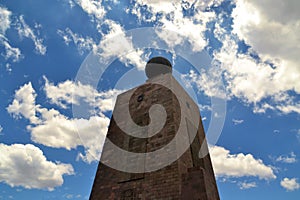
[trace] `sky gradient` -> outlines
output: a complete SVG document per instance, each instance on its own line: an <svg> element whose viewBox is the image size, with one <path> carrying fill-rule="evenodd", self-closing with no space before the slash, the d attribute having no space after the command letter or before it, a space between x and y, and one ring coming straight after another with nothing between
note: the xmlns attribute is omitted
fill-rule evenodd
<svg viewBox="0 0 300 200"><path fill-rule="evenodd" d="M191 0L173 1L157 0L107 1L86 0L20 1L1 0L0 6L0 199L88 199L116 97L121 92L145 82L144 67L149 58L160 55L164 56L170 60L174 67L174 77L193 95L199 106L206 133L212 120L224 117L224 125L216 142L211 144L210 150L221 200L282 199L299 199L300 193L299 155L300 135L300 45L300 3L296 0L287 1L271 0L260 1L256 0L207 0L203 1ZM102 59L100 63L107 67L97 85L90 85L88 80L80 78L84 64L94 64L93 55L98 53ZM212 103L213 98L221 99L226 105L226 113L214 113ZM210 65L206 65L203 59L192 61L188 59L188 55L193 55L199 52L206 52ZM148 45L140 43L151 34L144 27L154 29L157 39ZM74 107L84 104L88 106L88 114L83 116L74 114ZM192 62L198 62L206 66L199 70ZM189 48L185 58L178 50ZM96 67L89 77L98 72Z"/></svg>

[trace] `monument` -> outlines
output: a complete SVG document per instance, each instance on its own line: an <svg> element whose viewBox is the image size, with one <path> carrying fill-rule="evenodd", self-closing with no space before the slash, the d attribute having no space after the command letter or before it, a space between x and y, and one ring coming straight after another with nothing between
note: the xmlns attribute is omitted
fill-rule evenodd
<svg viewBox="0 0 300 200"><path fill-rule="evenodd" d="M148 79L146 83L121 94L117 98L107 135L90 196L90 200L102 200L118 199L122 200L155 199L219 200L219 195L207 145L199 110L197 105L172 75L172 67L170 62L162 57L154 57L147 62L146 69ZM157 107L153 110L153 105L161 105Z"/></svg>

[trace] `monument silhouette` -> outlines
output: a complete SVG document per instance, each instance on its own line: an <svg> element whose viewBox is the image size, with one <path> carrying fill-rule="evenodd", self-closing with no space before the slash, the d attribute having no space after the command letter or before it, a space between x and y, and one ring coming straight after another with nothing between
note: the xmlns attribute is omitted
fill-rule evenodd
<svg viewBox="0 0 300 200"><path fill-rule="evenodd" d="M118 95L106 138L90 196L90 200L108 200L116 199L120 200L157 199L212 200L220 200L208 149L198 106L172 75L172 65L168 60L162 57L154 57L148 61L145 71L148 79L144 84ZM161 112L161 106L154 110L152 105L160 105L166 110ZM127 152L131 152L130 156Z"/></svg>

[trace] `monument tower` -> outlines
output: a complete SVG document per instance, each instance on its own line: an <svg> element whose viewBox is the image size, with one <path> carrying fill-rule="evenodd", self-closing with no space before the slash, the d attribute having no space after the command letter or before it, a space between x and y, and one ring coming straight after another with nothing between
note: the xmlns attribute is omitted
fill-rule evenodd
<svg viewBox="0 0 300 200"><path fill-rule="evenodd" d="M156 57L149 60L146 66L146 73L148 80L144 84L119 95L117 98L101 157L89 200L119 200L158 199L219 200L219 195L206 141L198 106L176 80L172 75L172 65L166 58Z"/></svg>

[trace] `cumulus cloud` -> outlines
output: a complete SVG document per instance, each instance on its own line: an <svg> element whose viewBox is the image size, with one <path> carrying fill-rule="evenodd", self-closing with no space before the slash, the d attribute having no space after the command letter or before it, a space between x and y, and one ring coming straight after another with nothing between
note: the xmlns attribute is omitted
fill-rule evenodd
<svg viewBox="0 0 300 200"><path fill-rule="evenodd" d="M284 178L280 183L280 185L284 188L289 191L293 191L298 189L300 188L300 184L298 183L296 178L290 178L292 179L286 178Z"/></svg>
<svg viewBox="0 0 300 200"><path fill-rule="evenodd" d="M238 52L238 47L237 42L232 36L224 36L222 48L214 53L214 59L220 62L220 68L223 72L226 85L226 89L229 95L236 97L249 104L254 104L254 112L264 112L269 109L272 110L278 110L284 113L299 112L300 104L288 93L291 91L298 93L298 81L296 81L298 74L297 70L295 71L293 67L287 69L284 64L274 67L267 62L262 62L251 56L251 52L244 54Z"/></svg>
<svg viewBox="0 0 300 200"><path fill-rule="evenodd" d="M112 57L118 57L126 66L131 64L132 65L136 67L140 70L144 69L146 64L145 60L148 56L149 55L145 55L143 50L135 48L132 41L132 38L126 35L124 28L120 24L115 21L111 20L104 20L106 21L104 23L108 26L109 30L107 34L104 34L102 39L98 47L98 52L100 56L100 59L106 60Z"/></svg>
<svg viewBox="0 0 300 200"><path fill-rule="evenodd" d="M17 90L16 90L13 102L7 107L7 111L15 117L18 118L23 116L27 119L29 119L31 123L36 123L38 122L38 118L36 116L36 112L37 106L35 103L36 93L32 86L32 85L29 81L29 83L22 86Z"/></svg>
<svg viewBox="0 0 300 200"><path fill-rule="evenodd" d="M252 176L257 177L260 179L267 179L265 180L275 179L276 177L271 166L265 165L262 160L256 159L250 154L246 154L241 153L237 154L230 154L230 151L222 147L213 146L210 151L212 162L216 175L220 177L224 176L225 177L235 177Z"/></svg>
<svg viewBox="0 0 300 200"><path fill-rule="evenodd" d="M42 122L37 124L30 125L28 129L31 133L31 139L35 142L49 147L58 148L64 148L68 150L75 149L79 146L83 146L85 153L79 153L78 158L80 158L86 162L90 163L99 159L100 157L106 134L109 121L108 117L102 116L93 116L88 119L78 118L69 118L61 114L56 110L52 109L48 110L44 108L40 110L40 112L43 118Z"/></svg>
<svg viewBox="0 0 300 200"><path fill-rule="evenodd" d="M192 51L199 51L203 50L205 46L207 46L208 42L205 37L204 34L207 29L206 24L210 21L215 17L214 13L212 11L211 13L207 12L198 13L191 18L189 17L184 17L182 10L176 10L172 19L170 19L166 16L159 20L161 24L162 31L157 31L157 35L167 43L171 47L182 44L185 39L189 42L192 47ZM177 33L169 35L170 31ZM164 29L168 30L168 32L165 32Z"/></svg>
<svg viewBox="0 0 300 200"><path fill-rule="evenodd" d="M49 99L52 104L55 104L65 109L71 104L77 104L82 100L97 108L97 113L86 118L70 118L62 114L57 110L53 108L49 109L37 104L35 100L36 96L36 92L33 88L31 83L26 84L19 88L15 93L14 101L8 106L7 111L16 117L24 117L30 121L30 125L27 127L31 134L31 138L34 142L55 148L64 148L68 150L77 148L79 146L84 146L85 154L79 153L78 157L89 163L99 159L109 123L109 119L102 113L112 110L116 96L121 91L113 90L105 92L98 92L90 86L77 83L68 80L57 85L49 82L45 76L45 85L44 90L48 99Z"/></svg>
<svg viewBox="0 0 300 200"><path fill-rule="evenodd" d="M223 17L219 16L221 22L218 22L214 31L215 36L222 42L222 48L214 54L215 59L219 61L227 84L227 90L231 95L243 100L243 102L254 104L254 112L264 112L267 110L277 110L283 113L300 112L300 104L291 93L300 94L300 85L298 80L300 76L299 59L300 48L296 45L300 42L299 31L299 17L299 12L293 8L299 6L299 2L293 1L287 1L283 2L266 0L262 3L258 1L240 0L236 0L236 6L231 14L233 21L233 35L221 27ZM250 47L246 53L239 52L238 41L244 41ZM254 55L258 55L259 59Z"/></svg>
<svg viewBox="0 0 300 200"><path fill-rule="evenodd" d="M137 16L140 21L146 21L156 22L156 27L163 28L157 31L157 35L167 43L169 47L173 48L178 45L182 45L185 40L189 42L192 47L192 51L199 51L203 50L208 43L203 33L207 30L206 24L211 21L215 18L214 12L204 11L206 7L207 8L213 5L215 5L216 1L205 1L205 3L200 3L192 0L176 1L160 1L140 0L136 0L135 4L131 9L131 13ZM184 15L184 9L190 9L194 4L194 11L192 15L188 17ZM142 11L146 6L149 16L141 15Z"/></svg>
<svg viewBox="0 0 300 200"><path fill-rule="evenodd" d="M300 42L299 30L300 31L299 23L300 16L298 10L295 8L299 8L300 2L296 1L287 1L283 2L279 0L271 1L272 0L267 0L263 2L256 0L237 0L235 9L234 9L232 14L233 18L233 30L240 38L244 40L250 45L265 59L272 59L276 58L290 62L290 64L295 64L299 63L299 56L300 49L297 44ZM291 69L293 66L289 66Z"/></svg>
<svg viewBox="0 0 300 200"><path fill-rule="evenodd" d="M73 168L70 164L56 163L47 160L45 156L41 150L37 147L30 144L25 145L21 144L6 145L0 143L0 182L4 182L12 187L16 186L20 186L24 187L28 189L44 189L53 190L54 188L63 184L63 175L72 175L74 172Z"/></svg>
<svg viewBox="0 0 300 200"><path fill-rule="evenodd" d="M99 20L100 19L102 19L105 15L106 12L103 6L102 5L102 0L73 0L73 2L80 6L84 12L85 11L88 14L94 17ZM75 4L71 4L69 5L73 5Z"/></svg>
<svg viewBox="0 0 300 200"><path fill-rule="evenodd" d="M48 81L49 80L44 76L45 82L44 90L48 99L50 99L50 102L59 106L62 108L66 109L68 105L72 104L79 105L82 100L87 103L94 108L95 107L102 112L111 111L113 108L117 95L121 93L121 90L113 89L107 91L101 92L97 91L96 89L89 85L84 85L79 82L75 82L67 80L56 85Z"/></svg>
<svg viewBox="0 0 300 200"><path fill-rule="evenodd" d="M24 37L29 38L34 42L35 46L35 48L36 52L42 55L45 55L46 51L46 47L43 43L43 39L39 38L36 34L34 30L25 22L24 18L25 17L21 15L19 18L19 21L17 29L20 37L22 38ZM36 24L36 27L38 27L41 25Z"/></svg>

